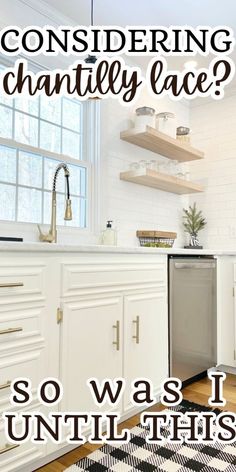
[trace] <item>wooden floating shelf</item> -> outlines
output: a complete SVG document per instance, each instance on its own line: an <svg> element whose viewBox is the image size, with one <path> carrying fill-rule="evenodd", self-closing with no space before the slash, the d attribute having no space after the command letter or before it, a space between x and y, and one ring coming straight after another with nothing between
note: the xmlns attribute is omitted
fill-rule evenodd
<svg viewBox="0 0 236 472"><path fill-rule="evenodd" d="M204 191L203 187L198 184L193 183L189 181L178 178L167 174L163 174L153 170L147 169L144 171L134 171L122 172L120 175L120 179L126 181L154 188L168 192L178 194L187 194L203 192Z"/></svg>
<svg viewBox="0 0 236 472"><path fill-rule="evenodd" d="M120 136L122 140L138 146L153 152L164 156L170 159L177 160L180 162L184 162L191 161L204 158L204 153L194 148L189 145L184 144L177 140L165 134L158 131L154 128L147 126L145 132L138 132L133 129L121 132Z"/></svg>

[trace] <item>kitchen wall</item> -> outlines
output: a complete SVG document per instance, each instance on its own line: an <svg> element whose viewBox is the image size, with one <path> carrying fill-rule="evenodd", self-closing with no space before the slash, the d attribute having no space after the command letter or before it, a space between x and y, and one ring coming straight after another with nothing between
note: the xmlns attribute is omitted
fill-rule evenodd
<svg viewBox="0 0 236 472"><path fill-rule="evenodd" d="M173 231L177 232L178 238L175 244L180 247L184 242L181 222L182 208L188 204L188 198L123 181L119 179L120 172L128 170L131 162L143 160L162 160L168 162L165 158L120 140L120 132L132 126L135 109L139 106L148 105L153 107L158 111L173 111L176 115L178 125L189 125L189 108L187 103L174 103L168 99L156 101L144 92L138 103L133 108L121 106L117 100L105 99L100 101L101 117L101 172L100 197L100 222L97 234L78 233L77 229L60 228L58 232L58 241L62 243L95 244L99 243L99 233L105 226L106 220L111 219L118 230L118 245L131 246L139 244L135 234L138 229L155 229ZM1 236L23 236L25 241L38 241L38 230L36 225L20 224L1 222Z"/></svg>
<svg viewBox="0 0 236 472"><path fill-rule="evenodd" d="M148 160L155 158L155 154L143 150L120 140L119 135L121 131L131 126L134 112L138 106L147 105L154 107L158 111L173 111L177 117L177 125L189 125L189 104L185 102L173 102L168 99L162 100L156 100L144 92L138 102L131 108L120 106L117 100L101 100L101 107L101 203L100 230L104 228L107 219L113 219L118 230L118 244L123 245L134 245L138 244L135 234L137 229L155 229L176 231L178 235L177 245L182 245L184 241L181 222L182 207L188 203L188 198L125 182L119 180L119 173L128 169L131 162L143 159ZM0 26L15 24L22 26L33 24L43 25L48 24L66 24L73 21L58 14L41 0L40 4L35 0L1 0L1 13ZM35 225L10 225L1 223L1 235L23 235L26 240L38 240L38 231ZM87 233L84 238L76 231L68 231L60 228L59 238L60 242L94 243L98 242L98 234L88 237ZM45 57L38 57L37 61L45 66L49 65ZM205 141L201 141L201 137L196 133L194 139L199 137L199 147L205 148ZM201 174L200 167L193 167L194 172L198 171L201 175L196 178L205 178ZM54 67L59 64L54 64L51 57L49 66ZM213 120L219 115L213 113ZM197 119L196 110L193 117Z"/></svg>
<svg viewBox="0 0 236 472"><path fill-rule="evenodd" d="M101 105L101 157L102 161L101 204L101 222L104 227L106 219L112 219L118 229L118 245L137 245L136 229L154 229L176 231L178 235L177 245L183 244L183 235L181 223L181 214L183 206L186 202L186 198L173 194L119 180L120 172L128 170L131 162L155 159L166 159L120 140L120 132L132 126L132 122L135 110L139 106L147 105L155 108L157 112L166 111L173 111L177 117L177 125L189 125L189 105L184 102L174 102L168 99L162 100L156 100L145 92L133 108L127 108L120 105L117 100L102 100Z"/></svg>
<svg viewBox="0 0 236 472"><path fill-rule="evenodd" d="M207 227L200 234L200 238L205 247L218 248L235 249L236 245L236 131L236 93L232 91L227 94L225 99L218 101L211 100L198 103L192 108L190 116L193 133L192 141L195 146L205 151L206 155L204 161L197 161L190 164L191 179L196 181L205 185L205 192L191 197L190 202L196 201L198 205L202 210L207 220Z"/></svg>
<svg viewBox="0 0 236 472"><path fill-rule="evenodd" d="M236 94L232 94L221 101L198 100L189 105L184 102L173 102L167 99L156 101L145 92L133 108L122 107L117 100L101 100L101 206L100 229L104 228L106 219L113 219L118 230L118 241L120 245L134 245L138 243L135 234L137 229L149 229L172 230L178 232L178 246L185 242L181 224L182 207L188 204L188 198L125 182L119 180L119 173L128 169L131 162L143 159L148 160L155 158L154 154L120 140L119 135L121 131L131 126L134 112L137 106L150 105L158 111L173 111L177 116L179 125L187 125L191 123L193 144L206 152L206 159L189 164L192 179L206 186L205 192L191 197L190 202L196 201L206 217L208 223L206 229L200 233L200 238L205 247L215 247L236 248L236 242L236 126ZM69 23L71 20L58 15L41 0L40 4L35 0L1 0L1 13L0 26L15 24L23 26L27 24L52 24L56 25ZM24 235L25 239L38 240L38 231L34 225L10 225L1 223L1 235ZM83 238L75 231L69 232L60 228L60 241L96 243L99 235ZM38 61L47 65L46 58L39 57ZM53 63L50 57L50 66L57 66Z"/></svg>

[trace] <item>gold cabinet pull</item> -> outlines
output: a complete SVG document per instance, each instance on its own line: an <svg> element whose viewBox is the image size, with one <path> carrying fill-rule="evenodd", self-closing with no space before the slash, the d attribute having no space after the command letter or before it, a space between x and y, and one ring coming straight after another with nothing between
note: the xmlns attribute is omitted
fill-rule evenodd
<svg viewBox="0 0 236 472"><path fill-rule="evenodd" d="M113 345L117 346L116 347L116 350L119 351L120 349L120 322L118 319L115 325L113 325L113 327L116 331L116 341L113 341Z"/></svg>
<svg viewBox="0 0 236 472"><path fill-rule="evenodd" d="M10 451L20 446L21 445L7 444L6 444L4 448L0 449L0 455Z"/></svg>
<svg viewBox="0 0 236 472"><path fill-rule="evenodd" d="M23 331L23 328L21 327L17 327L15 328L11 328L0 330L0 335L10 334Z"/></svg>
<svg viewBox="0 0 236 472"><path fill-rule="evenodd" d="M11 381L6 381L6 383L1 385L0 386L0 390L2 390L10 387L11 385Z"/></svg>
<svg viewBox="0 0 236 472"><path fill-rule="evenodd" d="M131 337L136 340L136 344L139 344L140 342L140 318L138 315L135 320L133 320L134 325L135 323L136 330L136 334Z"/></svg>
<svg viewBox="0 0 236 472"><path fill-rule="evenodd" d="M6 283L0 284L0 288L4 288L19 287L23 287L24 285L25 284L21 282L18 282L14 283Z"/></svg>
<svg viewBox="0 0 236 472"><path fill-rule="evenodd" d="M62 323L63 319L63 310L60 308L58 308L57 311L57 324L58 324Z"/></svg>

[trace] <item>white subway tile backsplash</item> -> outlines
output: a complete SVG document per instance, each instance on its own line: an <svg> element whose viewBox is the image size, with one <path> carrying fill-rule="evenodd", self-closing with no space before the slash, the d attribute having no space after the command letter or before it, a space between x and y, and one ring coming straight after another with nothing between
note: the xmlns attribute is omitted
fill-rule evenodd
<svg viewBox="0 0 236 472"><path fill-rule="evenodd" d="M200 238L205 247L220 248L235 248L236 236L236 136L235 132L236 122L236 116L235 112L236 102L236 95L233 95L220 101L215 101L192 108L190 116L191 128L193 131L192 141L196 147L203 148L206 154L205 160L192 163L190 165L191 179L205 181L206 189L204 193L200 195L191 196L190 201L196 201L198 205L202 210L207 220L207 225L205 230L200 233Z"/></svg>
<svg viewBox="0 0 236 472"><path fill-rule="evenodd" d="M106 219L113 219L118 231L118 244L125 246L139 244L135 234L137 229L154 229L176 231L178 235L178 245L182 245L185 241L182 228L181 210L187 203L187 198L143 186L121 181L119 177L120 172L128 170L131 163L136 161L153 159L167 161L163 157L124 142L119 137L120 131L127 129L127 122L130 126L133 116L133 109L120 106L116 100L105 100L101 102L102 116L102 139L101 143L102 161L102 214L101 229L105 224ZM178 103L174 103L167 99L163 101L152 101L152 106L159 111L174 111L177 115L179 123L187 125L189 121L189 111L188 106ZM150 104L150 97L142 97L142 104Z"/></svg>

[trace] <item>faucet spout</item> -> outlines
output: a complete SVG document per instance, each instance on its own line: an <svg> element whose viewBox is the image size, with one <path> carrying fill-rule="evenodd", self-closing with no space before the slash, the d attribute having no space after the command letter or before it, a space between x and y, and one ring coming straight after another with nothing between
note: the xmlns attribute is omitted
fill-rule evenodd
<svg viewBox="0 0 236 472"><path fill-rule="evenodd" d="M72 219L72 213L71 200L69 199L67 199L66 202L65 214L64 219L67 221L71 221Z"/></svg>
<svg viewBox="0 0 236 472"><path fill-rule="evenodd" d="M56 196L57 196L56 190L57 178L60 171L63 168L66 182L66 204L64 220L72 220L72 212L70 194L69 180L70 174L68 167L65 163L60 163L56 168L53 180L52 193L52 197L51 220L51 224L49 232L46 235L42 232L40 227L38 224L39 233L39 237L40 241L52 243L53 242L57 242L56 216L57 200Z"/></svg>

